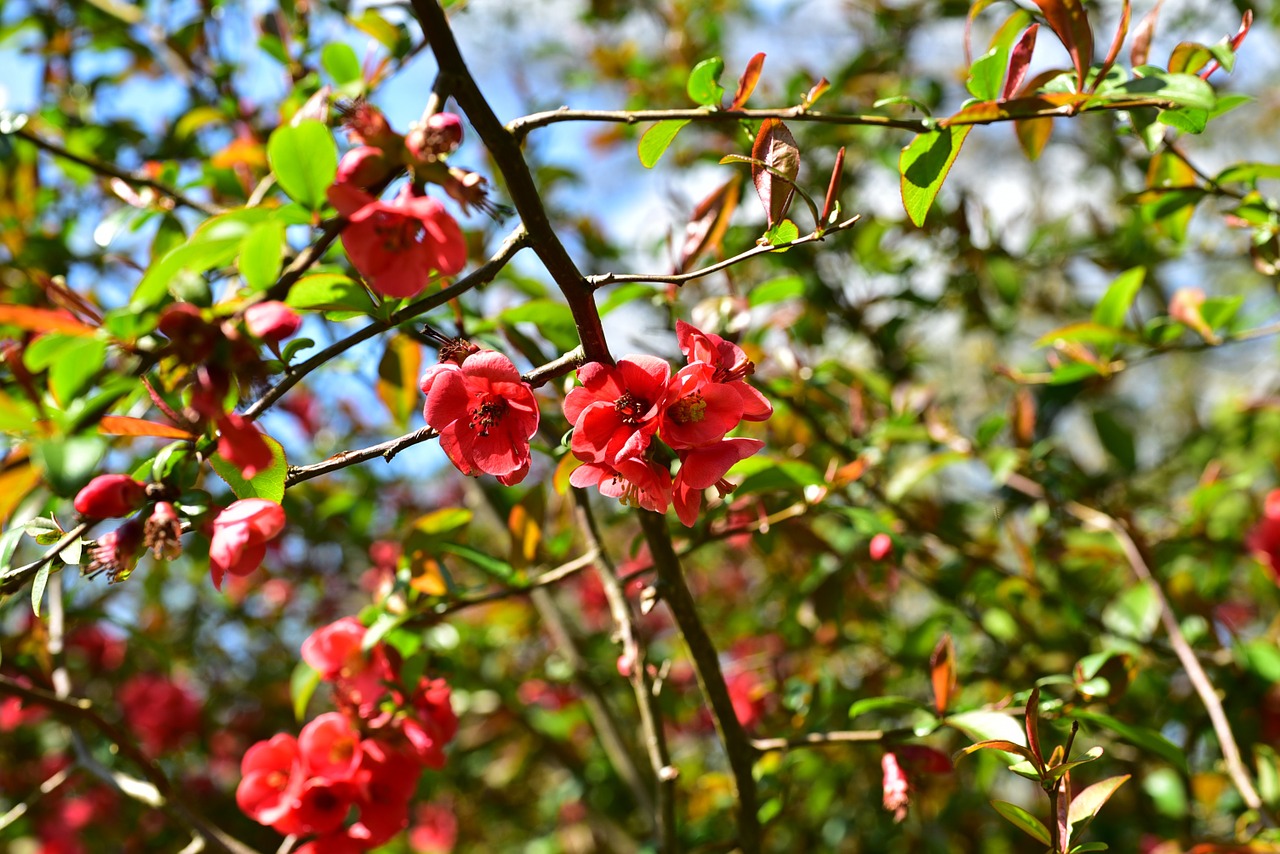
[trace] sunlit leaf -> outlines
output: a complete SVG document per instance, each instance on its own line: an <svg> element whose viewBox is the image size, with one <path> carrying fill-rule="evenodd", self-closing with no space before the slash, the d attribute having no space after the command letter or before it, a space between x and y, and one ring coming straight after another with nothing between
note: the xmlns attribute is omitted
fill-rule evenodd
<svg viewBox="0 0 1280 854"><path fill-rule="evenodd" d="M1040 820L1023 808L1011 803L999 800L991 800L991 805L998 813L1016 827L1045 845L1051 845L1051 838L1049 830Z"/></svg>
<svg viewBox="0 0 1280 854"><path fill-rule="evenodd" d="M766 213L767 223L770 228L781 222L785 217L795 193L794 183L800 169L800 152L790 131L779 119L764 119L753 143L751 158L758 162L752 164L752 180ZM788 180L782 180L763 166L775 169Z"/></svg>
<svg viewBox="0 0 1280 854"><path fill-rule="evenodd" d="M406 335L396 335L389 339L379 364L376 391L397 424L402 427L407 426L409 420L419 409L423 403L422 396L418 383L423 370L422 348L415 340Z"/></svg>
<svg viewBox="0 0 1280 854"><path fill-rule="evenodd" d="M901 194L905 210L913 225L922 226L928 212L934 201L970 130L970 126L940 129L941 130L919 135L901 151L899 165Z"/></svg>
<svg viewBox="0 0 1280 854"><path fill-rule="evenodd" d="M739 79L735 93L730 109L735 110L742 108L754 90L760 77L765 58L765 53L757 53L749 60L745 70Z"/></svg>
<svg viewBox="0 0 1280 854"><path fill-rule="evenodd" d="M689 97L696 103L703 106L719 106L723 97L725 90L719 83L719 79L726 65L721 57L712 57L698 63L691 71L686 87Z"/></svg>
<svg viewBox="0 0 1280 854"><path fill-rule="evenodd" d="M325 204L327 188L333 183L336 174L338 158L336 145L329 129L318 121L305 120L296 125L285 125L277 128L268 140L267 151L268 162L281 187L289 197L310 209L317 210Z"/></svg>
<svg viewBox="0 0 1280 854"><path fill-rule="evenodd" d="M254 477L246 480L238 467L218 455L210 456L209 461L214 470L230 487L238 499L260 498L279 503L283 499L288 465L283 447L271 436L262 436L272 451L273 460L270 466L256 473Z"/></svg>
<svg viewBox="0 0 1280 854"><path fill-rule="evenodd" d="M638 152L639 158L643 166L650 169L657 163L683 127L689 123L689 119L659 121L646 130L639 141Z"/></svg>

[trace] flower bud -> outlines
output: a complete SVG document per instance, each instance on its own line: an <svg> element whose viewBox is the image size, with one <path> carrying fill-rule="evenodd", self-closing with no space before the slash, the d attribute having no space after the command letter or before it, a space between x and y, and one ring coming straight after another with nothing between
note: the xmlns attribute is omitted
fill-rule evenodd
<svg viewBox="0 0 1280 854"><path fill-rule="evenodd" d="M384 114L376 107L361 99L338 107L343 116L343 122L352 141L360 145L370 146L387 151L394 151L404 143L402 137L391 129Z"/></svg>
<svg viewBox="0 0 1280 854"><path fill-rule="evenodd" d="M393 165L382 150L369 146L360 146L346 153L339 162L335 183L350 184L364 190L370 190L390 178L393 171Z"/></svg>
<svg viewBox="0 0 1280 854"><path fill-rule="evenodd" d="M252 335L268 343L275 343L296 333L301 325L302 321L301 317L283 303L278 301L267 301L250 306L244 313L245 326Z"/></svg>
<svg viewBox="0 0 1280 854"><path fill-rule="evenodd" d="M461 118L454 113L434 113L424 124L416 125L411 129L405 140L406 147L414 160L421 162L433 162L455 151L461 143L463 136L463 128Z"/></svg>
<svg viewBox="0 0 1280 854"><path fill-rule="evenodd" d="M893 546L892 538L887 533L878 533L871 540L869 546L869 552L872 559L878 561L882 560L891 553Z"/></svg>
<svg viewBox="0 0 1280 854"><path fill-rule="evenodd" d="M124 517L141 506L145 499L146 490L145 485L126 475L114 474L96 477L78 493L74 500L74 508L83 516L96 519Z"/></svg>

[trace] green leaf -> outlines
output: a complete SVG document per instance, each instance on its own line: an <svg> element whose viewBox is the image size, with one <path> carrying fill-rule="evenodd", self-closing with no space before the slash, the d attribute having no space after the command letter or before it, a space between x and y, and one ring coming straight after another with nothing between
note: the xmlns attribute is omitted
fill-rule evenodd
<svg viewBox="0 0 1280 854"><path fill-rule="evenodd" d="M1259 639L1239 644L1234 648L1235 657L1246 669L1250 670L1269 684L1280 682L1280 649L1276 648L1274 642L1266 639Z"/></svg>
<svg viewBox="0 0 1280 854"><path fill-rule="evenodd" d="M1023 808L1011 803L999 800L991 800L991 806L1006 820L1038 841L1045 845L1051 845L1052 841L1049 830L1040 820Z"/></svg>
<svg viewBox="0 0 1280 854"><path fill-rule="evenodd" d="M1158 113L1157 120L1162 124L1182 132L1193 134L1198 134L1203 132L1207 126L1209 115L1208 110L1197 108L1180 108L1173 110L1162 110Z"/></svg>
<svg viewBox="0 0 1280 854"><path fill-rule="evenodd" d="M1108 409L1098 409L1092 412L1093 423L1099 439L1105 449L1120 465L1125 472L1133 472L1137 467L1135 438L1132 431L1125 425Z"/></svg>
<svg viewBox="0 0 1280 854"><path fill-rule="evenodd" d="M200 273L206 270L227 265L237 256L242 240L242 234L214 239L202 239L194 234L190 241L175 247L150 266L132 295L129 308L137 313L157 305L165 296L171 283L179 276L186 273Z"/></svg>
<svg viewBox="0 0 1280 854"><path fill-rule="evenodd" d="M267 146L268 161L281 187L291 198L312 210L317 210L324 205L326 191L336 176L338 157L336 144L328 128L318 120L306 119L297 124L280 126L272 133Z"/></svg>
<svg viewBox="0 0 1280 854"><path fill-rule="evenodd" d="M36 617L40 617L41 613L41 605L51 569L51 562L47 562L38 570L32 582L31 599L33 611Z"/></svg>
<svg viewBox="0 0 1280 854"><path fill-rule="evenodd" d="M431 536L439 536L466 527L472 520L475 514L470 509L459 507L446 507L426 514L415 520L412 527L416 530Z"/></svg>
<svg viewBox="0 0 1280 854"><path fill-rule="evenodd" d="M1075 767L1095 761L1104 755L1104 748L1096 745L1083 754L1072 760L1063 762L1046 770L1044 778L1051 781L1059 779L1065 773Z"/></svg>
<svg viewBox="0 0 1280 854"><path fill-rule="evenodd" d="M599 304L599 314L603 317L625 304L644 299L649 299L658 294L663 293L662 289L650 284L634 282L621 285L612 291L604 301Z"/></svg>
<svg viewBox="0 0 1280 854"><path fill-rule="evenodd" d="M300 724L305 720L307 708L312 697L321 680L321 674L312 668L304 661L299 661L292 673L290 679L290 694L296 721Z"/></svg>
<svg viewBox="0 0 1280 854"><path fill-rule="evenodd" d="M1101 617L1104 627L1120 636L1142 642L1148 641L1153 635L1160 619L1160 604L1157 591L1152 583L1143 581L1128 588L1116 596L1103 610Z"/></svg>
<svg viewBox="0 0 1280 854"><path fill-rule="evenodd" d="M929 455L912 460L894 472L885 488L886 498L891 502L896 503L928 476L950 465L967 460L966 455L956 450Z"/></svg>
<svg viewBox="0 0 1280 854"><path fill-rule="evenodd" d="M230 487L238 499L260 498L279 503L283 499L288 466L283 447L274 438L264 435L264 439L272 450L273 462L269 467L259 472L251 479L245 480L236 466L216 455L210 457L209 461L215 471Z"/></svg>
<svg viewBox="0 0 1280 854"><path fill-rule="evenodd" d="M783 219L765 232L764 239L771 245L776 246L788 244L799 238L799 230L795 223L788 219Z"/></svg>
<svg viewBox="0 0 1280 854"><path fill-rule="evenodd" d="M974 61L970 69L966 85L969 92L976 98L983 101L997 100L1002 93L1002 86L1008 63L1009 47L996 46L983 56Z"/></svg>
<svg viewBox="0 0 1280 854"><path fill-rule="evenodd" d="M1216 332L1231 323L1244 301L1243 296L1231 296L1229 297L1211 297L1205 300L1200 307L1202 317L1207 325Z"/></svg>
<svg viewBox="0 0 1280 854"><path fill-rule="evenodd" d="M718 81L724 70L725 64L722 58L717 56L699 62L692 70L687 82L687 92L690 98L696 103L703 106L720 106L725 91Z"/></svg>
<svg viewBox="0 0 1280 854"><path fill-rule="evenodd" d="M1111 284L1102 298L1095 307L1092 316L1095 323L1116 329L1123 328L1128 311L1141 288L1145 277L1146 268L1139 266L1130 269L1119 275Z"/></svg>
<svg viewBox="0 0 1280 854"><path fill-rule="evenodd" d="M1136 77L1104 93L1096 93L1095 98L1102 101L1129 100L1139 98L1167 101L1177 106L1213 110L1216 100L1212 86L1194 74L1171 73L1150 65L1133 69Z"/></svg>
<svg viewBox="0 0 1280 854"><path fill-rule="evenodd" d="M283 224L274 220L268 220L255 226L244 236L239 248L239 270L248 285L256 291L262 291L273 285L281 269L282 256L285 245L285 229Z"/></svg>
<svg viewBox="0 0 1280 854"><path fill-rule="evenodd" d="M361 646L362 650L366 652L371 650L390 632L405 622L411 614L407 612L396 614L385 612L379 614L370 626L363 639Z"/></svg>
<svg viewBox="0 0 1280 854"><path fill-rule="evenodd" d="M366 315L373 314L374 304L366 289L346 275L334 273L320 273L303 277L292 286L285 303L296 310L312 310L334 312L351 312Z"/></svg>
<svg viewBox="0 0 1280 854"><path fill-rule="evenodd" d="M1142 727L1128 724L1105 714L1082 709L1067 712L1069 717L1085 722L1092 723L1107 729L1134 745L1168 762L1184 774L1188 773L1186 758L1183 752L1175 745L1158 732Z"/></svg>
<svg viewBox="0 0 1280 854"><path fill-rule="evenodd" d="M500 560L469 546L447 542L441 542L437 547L440 551L453 554L465 559L496 579L505 583L513 583L516 579L517 575L513 567L505 561Z"/></svg>
<svg viewBox="0 0 1280 854"><path fill-rule="evenodd" d="M995 739L991 740L984 740L968 746L956 752L953 759L957 759L963 756L982 750L995 750L1007 754L1019 757L1029 763L1034 763L1034 754L1026 747L1008 740Z"/></svg>
<svg viewBox="0 0 1280 854"><path fill-rule="evenodd" d="M1087 821L1095 817L1102 807L1119 788L1123 784L1130 779L1130 775L1126 774L1105 779L1089 786L1077 794L1071 802L1068 813L1068 825L1073 826Z"/></svg>
<svg viewBox="0 0 1280 854"><path fill-rule="evenodd" d="M913 711L926 709L925 704L911 698L903 696L882 696L862 699L855 702L849 707L848 716L850 720L871 712L882 711Z"/></svg>
<svg viewBox="0 0 1280 854"><path fill-rule="evenodd" d="M1269 164L1253 162L1243 162L1235 164L1224 169L1214 178L1214 182L1219 184L1239 182L1252 184L1259 180L1270 179L1280 179L1280 164Z"/></svg>
<svg viewBox="0 0 1280 854"><path fill-rule="evenodd" d="M690 122L686 119L681 120L666 120L655 123L642 136L639 142L638 151L639 158L643 166L650 169L657 163L683 127Z"/></svg>
<svg viewBox="0 0 1280 854"><path fill-rule="evenodd" d="M768 281L753 288L748 295L748 303L751 308L783 301L790 299L803 297L805 292L805 280L800 275L788 275Z"/></svg>
<svg viewBox="0 0 1280 854"><path fill-rule="evenodd" d="M107 448L105 441L97 436L74 436L61 440L50 440L34 445L32 452L33 459L44 470L47 481L57 496L71 497L99 472L99 466Z"/></svg>
<svg viewBox="0 0 1280 854"><path fill-rule="evenodd" d="M918 136L902 150L899 163L901 193L905 211L913 224L922 226L929 211L972 126L965 125L957 127L950 127Z"/></svg>
<svg viewBox="0 0 1280 854"><path fill-rule="evenodd" d="M825 480L823 473L810 463L801 460L779 459L757 455L735 465L733 471L744 477L735 494L781 490L794 493L802 492L805 487L823 484Z"/></svg>
<svg viewBox="0 0 1280 854"><path fill-rule="evenodd" d="M360 61L354 49L345 43L337 42L331 42L324 47L321 56L321 65L338 86L362 82L362 75Z"/></svg>
<svg viewBox="0 0 1280 854"><path fill-rule="evenodd" d="M22 527L18 526L5 531L0 537L0 575L8 572L11 568L12 558L20 541L25 533Z"/></svg>
<svg viewBox="0 0 1280 854"><path fill-rule="evenodd" d="M1013 716L999 712L979 710L954 714L947 717L944 723L963 732L978 741L1006 741L1025 747L1026 737L1024 729Z"/></svg>

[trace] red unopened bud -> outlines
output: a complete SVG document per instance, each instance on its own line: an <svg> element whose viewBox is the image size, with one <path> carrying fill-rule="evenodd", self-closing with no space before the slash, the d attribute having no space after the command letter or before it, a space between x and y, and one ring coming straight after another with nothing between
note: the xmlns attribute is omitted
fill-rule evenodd
<svg viewBox="0 0 1280 854"><path fill-rule="evenodd" d="M627 652L618 657L616 665L619 674L626 678L630 677L634 667L635 661L633 656Z"/></svg>
<svg viewBox="0 0 1280 854"><path fill-rule="evenodd" d="M296 333L301 325L302 318L286 305L278 301L267 301L250 306L244 313L245 326L252 335L268 343L275 343Z"/></svg>
<svg viewBox="0 0 1280 854"><path fill-rule="evenodd" d="M339 162L335 183L350 184L364 190L369 190L390 178L393 171L393 165L381 149L370 146L360 146L346 153Z"/></svg>
<svg viewBox="0 0 1280 854"><path fill-rule="evenodd" d="M463 136L463 127L460 117L452 113L436 113L429 117L425 124L415 125L410 131L405 140L406 147L414 160L421 162L433 162L455 151L461 143Z"/></svg>
<svg viewBox="0 0 1280 854"><path fill-rule="evenodd" d="M893 546L892 538L887 533L878 533L872 539L869 545L869 552L872 559L877 561L882 560L891 553Z"/></svg>
<svg viewBox="0 0 1280 854"><path fill-rule="evenodd" d="M182 532L180 519L174 506L169 502L158 502L144 525L144 540L146 547L151 550L155 558L171 560L180 555L181 551L180 539Z"/></svg>
<svg viewBox="0 0 1280 854"><path fill-rule="evenodd" d="M74 507L81 515L91 518L113 518L126 516L140 507L145 499L145 485L126 475L116 474L97 476L78 493L74 500Z"/></svg>

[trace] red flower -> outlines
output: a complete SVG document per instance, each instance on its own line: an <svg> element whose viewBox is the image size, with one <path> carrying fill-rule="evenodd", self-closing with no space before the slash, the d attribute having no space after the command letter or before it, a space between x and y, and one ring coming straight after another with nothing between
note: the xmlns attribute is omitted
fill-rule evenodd
<svg viewBox="0 0 1280 854"><path fill-rule="evenodd" d="M707 363L695 362L680 370L669 382L661 420L661 435L664 441L675 450L707 446L719 441L743 419L743 398L731 385L714 381L715 369Z"/></svg>
<svg viewBox="0 0 1280 854"><path fill-rule="evenodd" d="M115 530L98 537L89 552L90 561L85 573L91 576L102 571L106 571L110 584L125 580L131 573L140 557L144 540L144 526L135 519L130 519Z"/></svg>
<svg viewBox="0 0 1280 854"><path fill-rule="evenodd" d="M200 706L189 690L166 676L153 674L137 674L120 687L119 700L127 724L136 734L147 752L154 757L180 745L198 729L200 716Z"/></svg>
<svg viewBox="0 0 1280 854"><path fill-rule="evenodd" d="M475 475L481 472L497 476L504 485L519 483L528 472L530 463L529 441L536 432L539 424L539 411L531 388L524 383L511 360L496 351L483 350L466 357L461 366L451 362L442 362L430 369L422 379L421 386L427 395L424 413L426 423L439 432L441 446L455 466L464 474Z"/></svg>
<svg viewBox="0 0 1280 854"><path fill-rule="evenodd" d="M612 464L623 458L640 456L648 446L650 438L657 429L670 372L668 363L653 356L634 355L622 358L615 367L600 363L590 363L577 370L581 386L570 391L564 402L565 415L575 427L571 448L575 456L588 462Z"/></svg>
<svg viewBox="0 0 1280 854"><path fill-rule="evenodd" d="M123 517L138 509L144 502L146 494L146 486L127 475L119 474L95 476L76 496L73 503L77 512L86 517L97 519Z"/></svg>
<svg viewBox="0 0 1280 854"><path fill-rule="evenodd" d="M893 813L895 822L900 822L905 819L909 802L909 785L907 777L900 766L894 753L889 752L882 755L883 789L883 805L885 809Z"/></svg>
<svg viewBox="0 0 1280 854"><path fill-rule="evenodd" d="M437 769L443 767L445 760L443 748L456 734L458 723L451 705L449 685L442 679L429 680L424 678L420 683L411 700L412 712L401 723L403 733L424 765Z"/></svg>
<svg viewBox="0 0 1280 854"><path fill-rule="evenodd" d="M277 342L296 333L301 325L303 319L281 301L267 301L252 305L244 311L245 325L250 334L269 343Z"/></svg>
<svg viewBox="0 0 1280 854"><path fill-rule="evenodd" d="M665 513L671 501L672 493L672 481L668 470L644 459L628 458L617 461L613 466L603 463L587 463L575 469L570 476L570 483L576 487L597 486L602 494L619 499L623 504L632 505L660 513Z"/></svg>
<svg viewBox="0 0 1280 854"><path fill-rule="evenodd" d="M336 712L330 712L318 716L304 727L299 736L298 745L303 764L310 774L336 781L347 781L352 779L361 760L361 749L360 736L345 716Z"/></svg>
<svg viewBox="0 0 1280 854"><path fill-rule="evenodd" d="M287 834L303 831L294 814L297 796L304 780L300 768L300 756L296 739L282 732L269 740L256 743L245 753L241 763L242 779L236 790L236 800L241 811L257 822Z"/></svg>
<svg viewBox="0 0 1280 854"><path fill-rule="evenodd" d="M235 501L214 519L210 548L210 564L215 588L220 590L225 573L241 576L247 575L257 568L265 555L266 543L276 537L284 528L286 517L280 505L263 499L254 498Z"/></svg>
<svg viewBox="0 0 1280 854"><path fill-rule="evenodd" d="M467 250L461 229L439 201L428 197L411 195L411 186L406 186L393 203L386 203L353 186L335 183L328 191L329 201L350 221L342 236L342 243L352 263L374 290L391 297L411 297L422 291L428 283L432 269L445 276L457 274L465 265Z"/></svg>
<svg viewBox="0 0 1280 854"><path fill-rule="evenodd" d="M415 810L415 823L409 832L409 842L412 849L419 854L448 854L453 851L457 836L457 820L451 808L441 804L422 804Z"/></svg>
<svg viewBox="0 0 1280 854"><path fill-rule="evenodd" d="M682 465L676 476L673 488L673 501L678 516L683 524L692 527L700 510L704 491L714 485L723 497L735 488L722 478L734 464L760 451L764 443L759 440L743 438L730 438L709 446L688 451L681 455Z"/></svg>
<svg viewBox="0 0 1280 854"><path fill-rule="evenodd" d="M738 346L714 334L704 332L681 320L677 320L676 327L677 338L680 348L690 363L702 362L711 366L714 372L712 381L726 384L742 397L743 409L743 419L750 421L765 421L773 414L772 405L760 392L742 380L754 372L755 366Z"/></svg>
<svg viewBox="0 0 1280 854"><path fill-rule="evenodd" d="M321 675L322 680L331 681L341 676L348 676L365 668L365 657L362 646L367 629L354 617L345 617L312 633L302 645L301 654L304 661Z"/></svg>
<svg viewBox="0 0 1280 854"><path fill-rule="evenodd" d="M262 432L257 429L250 421L235 413L227 413L216 418L219 431L217 447L218 455L239 469L243 478L251 479L261 471L270 467L274 461L274 455Z"/></svg>
<svg viewBox="0 0 1280 854"><path fill-rule="evenodd" d="M1245 544L1249 551L1258 559L1266 563L1270 568L1278 583L1280 583L1280 490L1274 490L1268 494L1265 501L1263 517L1246 537Z"/></svg>

